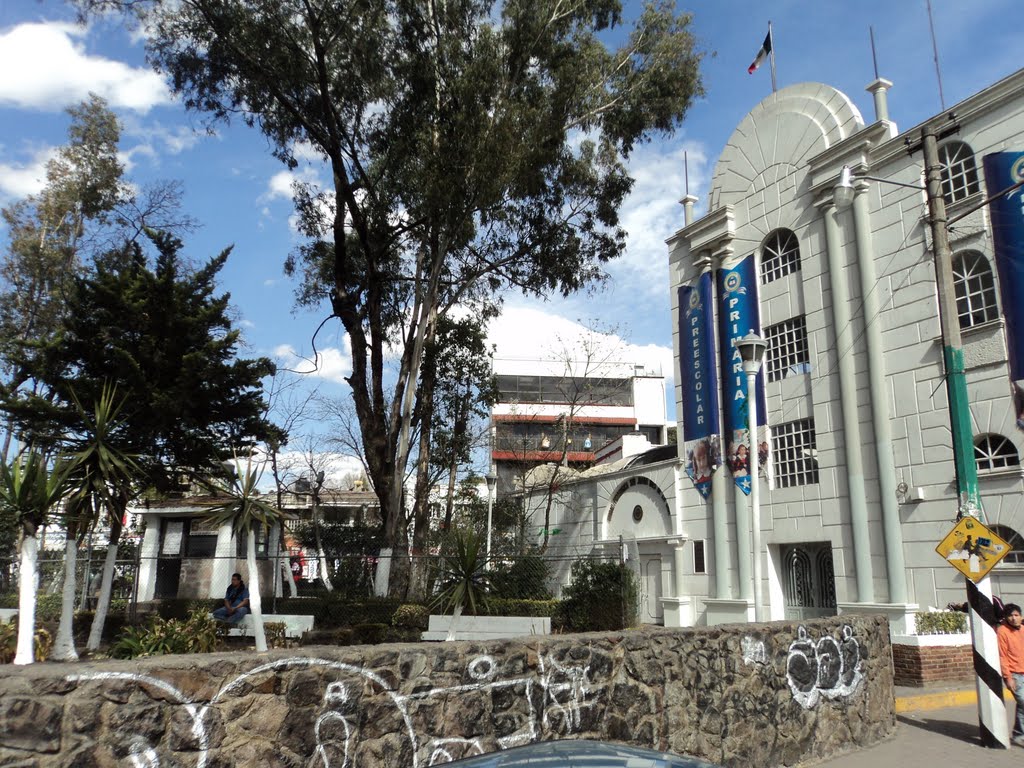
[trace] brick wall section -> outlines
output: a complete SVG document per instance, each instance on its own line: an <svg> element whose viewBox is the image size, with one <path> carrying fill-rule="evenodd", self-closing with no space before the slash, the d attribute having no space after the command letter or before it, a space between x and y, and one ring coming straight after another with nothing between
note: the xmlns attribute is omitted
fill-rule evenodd
<svg viewBox="0 0 1024 768"><path fill-rule="evenodd" d="M894 684L898 685L911 686L923 686L934 683L970 680L973 676L972 653L971 646L944 646L924 647L901 645L893 645Z"/></svg>

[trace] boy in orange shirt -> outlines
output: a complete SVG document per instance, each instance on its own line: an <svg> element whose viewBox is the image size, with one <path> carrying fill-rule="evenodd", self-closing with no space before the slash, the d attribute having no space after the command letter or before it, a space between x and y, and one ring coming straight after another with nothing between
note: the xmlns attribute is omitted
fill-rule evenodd
<svg viewBox="0 0 1024 768"><path fill-rule="evenodd" d="M1020 606L1012 603L1007 603L1004 607L1004 621L997 629L997 637L1000 656L1001 673L1008 687L1013 693L1016 703L1016 716L1011 739L1015 745L1024 747L1024 633Z"/></svg>

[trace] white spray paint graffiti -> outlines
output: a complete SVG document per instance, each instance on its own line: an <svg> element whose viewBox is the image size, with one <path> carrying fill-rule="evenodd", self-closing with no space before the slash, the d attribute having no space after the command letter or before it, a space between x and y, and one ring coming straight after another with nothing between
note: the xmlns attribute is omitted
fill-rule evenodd
<svg viewBox="0 0 1024 768"><path fill-rule="evenodd" d="M767 656L764 642L748 636L742 638L741 643L742 657L745 664L767 664Z"/></svg>
<svg viewBox="0 0 1024 768"><path fill-rule="evenodd" d="M838 640L830 635L821 636L816 642L810 638L805 627L799 626L798 637L790 646L787 661L787 681L796 701L805 709L814 708L822 697L832 700L849 696L856 690L864 676L860 655L860 647L849 624L842 627L842 639Z"/></svg>
<svg viewBox="0 0 1024 768"><path fill-rule="evenodd" d="M498 665L491 656L474 657L467 665L467 674L475 682L464 685L436 688L406 695L396 692L382 676L361 667L319 658L291 658L262 665L233 679L204 704L193 701L171 684L152 676L132 673L99 673L70 676L66 679L82 682L123 680L156 687L184 707L192 719L191 731L198 747L195 768L205 768L209 757L209 736L205 722L207 713L236 692L248 690L245 684L263 674L298 668L325 668L361 678L389 697L402 718L405 734L412 747L411 768L419 768L421 744L427 748L427 765L435 765L484 751L480 740L417 734L408 705L414 701L473 691L494 691L499 689L520 687L527 706L525 721L515 732L496 739L501 749L538 740L542 733L559 732L565 736L580 727L582 711L595 704L589 697L606 686L590 681L590 667L562 664L552 655L539 657L540 677L528 675L502 679L498 675ZM316 744L314 755L323 768L347 768L351 766L355 727L342 712L352 695L349 685L340 680L329 683L323 699L324 712L315 721L313 736ZM160 763L154 747L136 739L131 748L133 765L157 767ZM537 713L533 693L535 684L543 690L542 711ZM558 727L553 726L549 711L556 716Z"/></svg>

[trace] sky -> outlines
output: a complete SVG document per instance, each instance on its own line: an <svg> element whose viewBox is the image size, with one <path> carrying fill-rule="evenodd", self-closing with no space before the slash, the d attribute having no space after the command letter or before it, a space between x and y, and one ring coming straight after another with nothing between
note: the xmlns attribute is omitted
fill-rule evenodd
<svg viewBox="0 0 1024 768"><path fill-rule="evenodd" d="M674 419L672 338L666 240L683 225L681 199L686 192L685 153L691 194L698 195L697 216L703 213L715 161L738 122L772 91L768 63L751 75L746 72L772 23L779 89L803 81L825 82L848 94L869 123L873 121L872 99L864 89L875 78L868 27L873 27L879 74L894 82L889 99L891 117L903 131L941 110L926 0L694 0L676 7L693 15L692 29L706 55L702 69L706 95L693 105L681 129L670 137L659 137L635 150L628 167L637 182L620 215L629 238L625 256L608 266L609 280L597 293L544 302L508 295L503 315L489 330L501 358L536 358L561 350L587 326L609 331L623 361L660 367L667 378L668 416ZM245 339L245 355L270 355L288 370L308 370L312 336L324 313L293 312L293 282L282 273L284 258L298 243L290 197L291 174L275 159L258 131L237 123L208 132L201 116L187 113L145 61L142 42L113 18L78 27L68 6L52 0L0 0L0 207L41 189L45 162L66 138L68 108L95 92L106 98L122 122L122 158L134 183L170 178L184 183L184 210L203 226L186 239L186 253L198 262L231 245L235 248L221 276L221 287L229 292ZM1024 25L1024 4L1017 0L931 0L946 108L1021 67L1020 30ZM318 335L317 346L323 357L313 378L326 394L340 396L347 391L342 378L349 370L347 342L336 323ZM628 1L623 16L627 23L638 16L640 4ZM315 176L318 170L301 165L295 173ZM8 236L0 224L0 248Z"/></svg>

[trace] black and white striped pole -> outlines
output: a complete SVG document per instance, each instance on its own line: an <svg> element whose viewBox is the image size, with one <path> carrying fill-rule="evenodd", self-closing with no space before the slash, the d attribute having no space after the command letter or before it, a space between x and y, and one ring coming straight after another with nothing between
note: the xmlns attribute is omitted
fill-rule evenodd
<svg viewBox="0 0 1024 768"><path fill-rule="evenodd" d="M947 218L941 184L942 165L938 157L936 128L927 125L922 129L921 138L926 175L926 187L937 283L940 325L942 330L946 385L950 415L953 453L959 500L958 519L967 516L982 519L962 345L952 272L951 255L947 230ZM977 583L966 579L981 741L985 746L1009 748L1009 739L997 642L993 618L992 595L989 580L986 576Z"/></svg>

